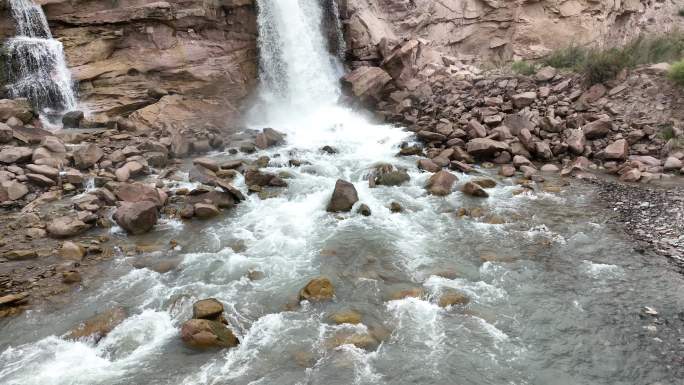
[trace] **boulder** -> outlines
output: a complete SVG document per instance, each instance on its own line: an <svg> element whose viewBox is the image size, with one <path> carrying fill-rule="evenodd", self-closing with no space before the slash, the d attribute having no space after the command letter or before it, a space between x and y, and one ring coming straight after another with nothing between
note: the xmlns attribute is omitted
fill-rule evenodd
<svg viewBox="0 0 684 385"><path fill-rule="evenodd" d="M65 238L74 236L85 232L89 227L86 223L76 218L68 216L64 216L53 219L47 226L47 231L52 237L59 238Z"/></svg>
<svg viewBox="0 0 684 385"><path fill-rule="evenodd" d="M487 136L487 132L484 126L474 119L471 119L468 124L467 127L467 131L468 135L471 139L478 138L483 138Z"/></svg>
<svg viewBox="0 0 684 385"><path fill-rule="evenodd" d="M156 186L140 183L120 183L117 187L115 191L116 198L125 202L139 202L148 201L152 202L159 207L163 206L166 201L167 197L165 193L155 187Z"/></svg>
<svg viewBox="0 0 684 385"><path fill-rule="evenodd" d="M390 75L382 69L378 67L369 67L360 67L344 76L342 80L345 85L350 88L353 94L362 100L380 100L385 87L392 79Z"/></svg>
<svg viewBox="0 0 684 385"><path fill-rule="evenodd" d="M518 108L523 108L532 104L536 101L537 97L537 93L530 91L531 92L526 92L514 95L511 98L514 106Z"/></svg>
<svg viewBox="0 0 684 385"><path fill-rule="evenodd" d="M327 212L346 212L350 211L353 205L359 200L357 192L353 184L349 182L340 179L336 183L333 193L327 208Z"/></svg>
<svg viewBox="0 0 684 385"><path fill-rule="evenodd" d="M427 171L432 173L440 171L442 168L429 159L421 159L417 161L417 167L421 170Z"/></svg>
<svg viewBox="0 0 684 385"><path fill-rule="evenodd" d="M579 129L573 129L570 134L566 140L569 150L576 155L580 155L584 153L586 142L586 138L583 130Z"/></svg>
<svg viewBox="0 0 684 385"><path fill-rule="evenodd" d="M184 343L190 347L199 349L214 348L228 348L237 346L239 343L238 339L228 327L222 323L217 321L204 319L192 319L185 322L181 328L181 337Z"/></svg>
<svg viewBox="0 0 684 385"><path fill-rule="evenodd" d="M586 139L592 140L602 138L609 134L613 128L613 124L612 120L608 119L599 119L583 126L582 130Z"/></svg>
<svg viewBox="0 0 684 385"><path fill-rule="evenodd" d="M59 176L59 170L55 168L46 165L42 165L28 164L26 167L30 172L42 175L54 180L56 180Z"/></svg>
<svg viewBox="0 0 684 385"><path fill-rule="evenodd" d="M502 165L499 171L499 175L503 176L504 177L510 177L514 175L515 175L516 169L514 166L508 165Z"/></svg>
<svg viewBox="0 0 684 385"><path fill-rule="evenodd" d="M511 150L510 149L509 145L504 142L496 141L491 139L485 138L477 138L469 141L466 145L466 150L470 155L481 158L486 158L495 156L498 152Z"/></svg>
<svg viewBox="0 0 684 385"><path fill-rule="evenodd" d="M25 196L29 191L27 187L22 183L15 181L4 181L0 183L0 190L5 192L8 200L16 200L21 198Z"/></svg>
<svg viewBox="0 0 684 385"><path fill-rule="evenodd" d="M127 313L125 309L121 307L116 307L98 314L91 318L84 321L69 331L65 337L67 339L73 340L84 339L92 339L96 342L103 338L127 318Z"/></svg>
<svg viewBox="0 0 684 385"><path fill-rule="evenodd" d="M555 68L550 66L546 66L537 71L535 75L535 79L539 82L546 82L554 78L555 77L557 72Z"/></svg>
<svg viewBox="0 0 684 385"><path fill-rule="evenodd" d="M81 170L87 169L93 167L96 163L100 161L104 155L104 152L96 145L91 143L81 147L73 153L75 167Z"/></svg>
<svg viewBox="0 0 684 385"><path fill-rule="evenodd" d="M385 172L381 173L375 177L375 185L392 186L399 186L411 179L406 170L391 170L393 171Z"/></svg>
<svg viewBox="0 0 684 385"><path fill-rule="evenodd" d="M316 301L320 301L331 300L334 295L335 290L331 282L328 278L324 277L318 277L309 281L305 287L300 290L299 295L299 300Z"/></svg>
<svg viewBox="0 0 684 385"><path fill-rule="evenodd" d="M13 131L11 127L5 124L0 122L0 144L6 143L10 142L13 138Z"/></svg>
<svg viewBox="0 0 684 385"><path fill-rule="evenodd" d="M637 168L633 168L629 170L620 175L620 180L626 182L636 182L640 180L642 176L642 172Z"/></svg>
<svg viewBox="0 0 684 385"><path fill-rule="evenodd" d="M628 142L624 139L619 139L609 145L603 150L602 154L603 160L625 160L629 154L629 146Z"/></svg>
<svg viewBox="0 0 684 385"><path fill-rule="evenodd" d="M450 306L459 305L464 305L469 304L470 300L467 296L455 291L451 290L442 294L439 299L439 306L445 308Z"/></svg>
<svg viewBox="0 0 684 385"><path fill-rule="evenodd" d="M358 213L364 216L370 216L371 214L371 209L365 204L361 204L357 210L357 214Z"/></svg>
<svg viewBox="0 0 684 385"><path fill-rule="evenodd" d="M219 301L213 298L209 298L198 301L193 304L193 318L198 319L203 319L220 321L224 308L223 304Z"/></svg>
<svg viewBox="0 0 684 385"><path fill-rule="evenodd" d="M458 179L455 175L445 170L442 170L432 175L429 179L427 183L426 188L430 194L440 196L445 196L450 194L452 190L454 184Z"/></svg>
<svg viewBox="0 0 684 385"><path fill-rule="evenodd" d="M2 99L0 102L0 121L5 122L11 118L15 117L19 119L24 123L30 123L34 116L30 104L27 99Z"/></svg>
<svg viewBox="0 0 684 385"><path fill-rule="evenodd" d="M84 117L84 113L81 111L69 111L63 115L62 119L62 123L64 128L79 128L80 124Z"/></svg>
<svg viewBox="0 0 684 385"><path fill-rule="evenodd" d="M215 172L219 171L220 167L217 161L214 160L209 158L197 158L193 160L193 165L197 165Z"/></svg>
<svg viewBox="0 0 684 385"><path fill-rule="evenodd" d="M487 197L489 196L487 192L479 185L477 183L471 182L469 181L464 184L461 191L465 194L468 195L476 197Z"/></svg>
<svg viewBox="0 0 684 385"><path fill-rule="evenodd" d="M61 154L66 153L66 148L64 144L61 140L54 136L46 136L41 140L41 145L51 152Z"/></svg>
<svg viewBox="0 0 684 385"><path fill-rule="evenodd" d="M682 167L684 167L682 160L679 159L673 156L669 156L665 161L664 166L663 166L665 171L674 171L682 169Z"/></svg>
<svg viewBox="0 0 684 385"><path fill-rule="evenodd" d="M260 149L264 149L278 145L284 142L284 135L272 128L264 128L263 131L256 136L255 143L256 147Z"/></svg>
<svg viewBox="0 0 684 385"><path fill-rule="evenodd" d="M337 324L360 324L362 319L362 315L357 312L352 310L345 310L347 311L342 311L334 313L329 317L331 321Z"/></svg>
<svg viewBox="0 0 684 385"><path fill-rule="evenodd" d="M201 219L208 219L216 216L220 214L219 208L213 204L205 203L196 203L193 208L194 208L194 215Z"/></svg>
<svg viewBox="0 0 684 385"><path fill-rule="evenodd" d="M137 235L149 232L157 222L158 218L158 213L157 206L154 202L146 200L147 201L131 202L123 202L117 209L114 215L114 219L117 223L120 226L129 233Z"/></svg>
<svg viewBox="0 0 684 385"><path fill-rule="evenodd" d="M59 250L59 254L63 259L70 260L78 262L82 261L86 254L86 249L81 245L77 243L69 241L65 241L62 245Z"/></svg>
<svg viewBox="0 0 684 385"><path fill-rule="evenodd" d="M23 163L31 160L34 151L27 147L6 147L0 151L0 163L10 164L19 163Z"/></svg>

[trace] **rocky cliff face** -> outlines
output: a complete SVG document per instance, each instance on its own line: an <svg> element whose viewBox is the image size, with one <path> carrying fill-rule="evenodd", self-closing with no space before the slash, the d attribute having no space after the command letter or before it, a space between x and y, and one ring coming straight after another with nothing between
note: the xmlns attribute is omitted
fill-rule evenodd
<svg viewBox="0 0 684 385"><path fill-rule="evenodd" d="M252 0L185 0L163 1L141 0L102 1L88 0L37 0L43 6L55 36L64 44L67 60L74 78L79 83L79 106L88 112L92 121L103 123L120 116L128 116L138 129L152 128L165 129L211 125L223 129L237 115L237 103L247 95L256 78L256 13ZM0 33L6 36L12 34L12 22L5 9L2 19Z"/></svg>
<svg viewBox="0 0 684 385"><path fill-rule="evenodd" d="M537 58L554 49L573 43L580 44L618 44L633 38L643 32L663 32L683 25L684 18L676 15L682 3L674 0L439 0L342 0L341 5L349 48L355 60L375 60L379 58L376 47L383 38L394 40L408 38L423 38L431 41L433 46L444 52L465 60L488 59Z"/></svg>

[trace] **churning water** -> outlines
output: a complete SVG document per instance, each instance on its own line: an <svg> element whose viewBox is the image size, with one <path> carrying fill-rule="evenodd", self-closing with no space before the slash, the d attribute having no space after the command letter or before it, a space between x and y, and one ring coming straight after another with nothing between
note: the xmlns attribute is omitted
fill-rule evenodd
<svg viewBox="0 0 684 385"><path fill-rule="evenodd" d="M536 193L513 194L518 189L509 178L500 180L487 199L473 199L456 192L445 198L426 195L423 187L429 175L415 169L415 159L395 157L401 142L411 138L398 127L370 124L362 115L336 104L338 67L321 37L318 1L259 0L263 83L268 91L254 127L269 125L287 133L287 144L265 152L272 159L266 171L290 173L289 187L273 198L262 200L253 194L226 216L211 222L166 222L153 234L137 238L142 243L165 244L177 238L181 249L148 253L151 260L183 259L178 269L163 274L131 267L132 260L121 255L106 272L107 280L89 283L58 310L34 310L0 325L0 376L2 384L115 384L362 385L541 384L545 385L650 384L675 385L682 384L684 348L681 341L684 280L659 259L635 252L630 242L605 225L605 213L592 202L592 191L572 181L560 194ZM212 296L225 303L227 317L242 344L231 350L196 352L181 345L178 326L190 317L192 302ZM60 337L76 322L119 303L133 315L97 344L67 341ZM353 213L333 215L324 211L337 178L352 181L372 213L369 218ZM333 302L295 306L298 291L312 276L328 275L337 289ZM412 180L401 187L369 188L364 176L379 162L408 168ZM453 289L471 298L467 307L438 307L440 295ZM354 310L362 314L362 325L334 325L328 316L340 310ZM482 218L458 218L454 213L460 207L483 209ZM391 299L394 292L422 288L421 298ZM404 213L392 213L388 205L394 200L404 207ZM327 144L339 151L332 156L318 150ZM644 305L659 311L658 317L642 313ZM247 274L258 270L265 278L251 281ZM288 167L290 159L301 160L301 167ZM216 154L216 159L230 159L230 154ZM239 176L235 186L247 191ZM365 348L341 343L350 340ZM461 182L472 177L459 174Z"/></svg>
<svg viewBox="0 0 684 385"><path fill-rule="evenodd" d="M6 67L9 83L7 88L11 97L24 97L29 99L37 109L47 113L68 111L76 107L76 98L74 94L71 76L67 66L61 42L53 39L45 16L40 6L35 4L32 0L8 0L12 15L16 24L16 36L7 40L4 47L7 57Z"/></svg>

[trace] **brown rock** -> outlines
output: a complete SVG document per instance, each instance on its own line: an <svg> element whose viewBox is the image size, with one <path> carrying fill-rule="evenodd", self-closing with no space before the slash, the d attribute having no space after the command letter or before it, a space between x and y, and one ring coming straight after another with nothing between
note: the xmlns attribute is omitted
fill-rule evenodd
<svg viewBox="0 0 684 385"><path fill-rule="evenodd" d="M26 147L6 147L0 151L0 163L10 164L17 163L24 163L32 159L33 152L30 148Z"/></svg>
<svg viewBox="0 0 684 385"><path fill-rule="evenodd" d="M103 158L104 152L96 145L91 143L81 147L73 153L75 167L82 170L87 169L92 167Z"/></svg>
<svg viewBox="0 0 684 385"><path fill-rule="evenodd" d="M123 307L116 307L96 315L90 319L86 320L68 332L65 338L73 340L84 339L92 339L97 342L104 337L127 318L127 313Z"/></svg>
<svg viewBox="0 0 684 385"><path fill-rule="evenodd" d="M300 301L304 300L313 301L320 301L331 300L334 295L334 288L331 282L328 278L324 277L318 277L313 279L300 291L299 296Z"/></svg>
<svg viewBox="0 0 684 385"><path fill-rule="evenodd" d="M582 129L585 137L590 140L602 138L609 134L613 128L613 124L612 120L608 119L600 119L585 125Z"/></svg>
<svg viewBox="0 0 684 385"><path fill-rule="evenodd" d="M433 172L431 173L437 172L441 170L441 167L434 163L432 160L428 159L421 159L417 161L417 165L419 169L429 172Z"/></svg>
<svg viewBox="0 0 684 385"><path fill-rule="evenodd" d="M336 183L333 193L327 208L327 212L346 212L350 211L353 205L359 200L357 192L353 184L340 179Z"/></svg>
<svg viewBox="0 0 684 385"><path fill-rule="evenodd" d="M212 204L204 203L196 203L194 206L194 215L201 219L208 219L216 216L220 214L219 208Z"/></svg>
<svg viewBox="0 0 684 385"><path fill-rule="evenodd" d="M507 151L511 148L505 142L501 142L490 139L484 138L477 138L469 141L466 145L466 149L469 154L478 157L483 158L492 157L496 155L496 153L503 151Z"/></svg>
<svg viewBox="0 0 684 385"><path fill-rule="evenodd" d="M515 107L519 108L523 108L532 104L536 101L537 97L537 92L526 92L518 94L512 96L511 99Z"/></svg>
<svg viewBox="0 0 684 385"><path fill-rule="evenodd" d="M271 128L265 128L261 133L257 134L255 141L256 147L260 149L265 149L274 146L278 145L284 142L284 135L281 133Z"/></svg>
<svg viewBox="0 0 684 385"><path fill-rule="evenodd" d="M193 348L203 349L210 348L228 348L237 346L239 342L237 338L229 328L221 322L204 319L191 319L183 324L181 328L181 337L184 343Z"/></svg>
<svg viewBox="0 0 684 385"><path fill-rule="evenodd" d="M77 235L83 233L90 227L82 221L72 217L68 216L62 216L64 217L59 217L53 220L48 224L47 229L48 233L53 237L60 238L65 238Z"/></svg>
<svg viewBox="0 0 684 385"><path fill-rule="evenodd" d="M64 242L59 250L59 254L62 258L78 262L82 261L86 254L85 248L81 245L77 243L68 241Z"/></svg>
<svg viewBox="0 0 684 385"><path fill-rule="evenodd" d="M454 291L449 291L442 294L439 299L439 306L445 308L456 305L466 305L471 301L468 297L458 292Z"/></svg>
<svg viewBox="0 0 684 385"><path fill-rule="evenodd" d="M389 74L379 67L360 67L343 77L343 83L349 87L355 96L363 100L380 100L385 85L391 81L392 79Z"/></svg>
<svg viewBox="0 0 684 385"><path fill-rule="evenodd" d="M476 197L487 197L489 196L487 192L479 185L473 182L466 182L463 186L461 191L465 194L468 195Z"/></svg>
<svg viewBox="0 0 684 385"><path fill-rule="evenodd" d="M156 204L151 201L142 201L140 202L123 202L117 209L114 215L114 218L118 225L120 226L129 233L137 235L149 232L157 222L158 218L158 212Z"/></svg>
<svg viewBox="0 0 684 385"><path fill-rule="evenodd" d="M358 312L351 310L344 311L340 311L333 314L328 318L337 324L357 324L361 323L362 317Z"/></svg>
<svg viewBox="0 0 684 385"><path fill-rule="evenodd" d="M223 304L219 301L213 298L209 298L198 301L193 304L193 318L198 319L203 319L220 321L224 308Z"/></svg>
<svg viewBox="0 0 684 385"><path fill-rule="evenodd" d="M628 158L629 152L629 146L628 142L624 139L620 139L612 143L606 147L603 151L602 155L604 160L624 160Z"/></svg>
<svg viewBox="0 0 684 385"><path fill-rule="evenodd" d="M432 175L429 179L427 183L426 188L430 194L440 196L445 196L450 194L452 190L454 184L458 179L455 175L445 170L442 170Z"/></svg>

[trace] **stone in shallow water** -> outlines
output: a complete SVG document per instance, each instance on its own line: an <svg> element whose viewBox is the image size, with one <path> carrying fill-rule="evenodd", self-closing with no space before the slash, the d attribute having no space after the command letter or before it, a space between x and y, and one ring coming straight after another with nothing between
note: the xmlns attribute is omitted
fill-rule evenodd
<svg viewBox="0 0 684 385"><path fill-rule="evenodd" d="M300 291L299 296L300 302L301 300L316 301L323 301L332 299L334 292L334 287L332 283L328 278L324 277L318 277L313 279Z"/></svg>
<svg viewBox="0 0 684 385"><path fill-rule="evenodd" d="M65 338L73 340L87 338L92 338L96 342L104 337L127 318L127 313L123 307L116 307L98 314L73 328L69 331Z"/></svg>
<svg viewBox="0 0 684 385"><path fill-rule="evenodd" d="M213 298L209 298L198 301L193 304L193 318L199 319L218 320L221 316L224 310L223 304L219 301Z"/></svg>
<svg viewBox="0 0 684 385"><path fill-rule="evenodd" d="M192 319L185 322L181 328L181 337L184 343L193 348L203 349L210 348L219 348L234 347L238 345L239 341L232 331L221 322L204 319Z"/></svg>
<svg viewBox="0 0 684 385"><path fill-rule="evenodd" d="M447 291L441 295L438 302L439 306L444 308L455 305L465 305L469 303L470 299L463 294L455 291Z"/></svg>
<svg viewBox="0 0 684 385"><path fill-rule="evenodd" d="M353 184L349 182L340 179L336 183L333 193L327 208L327 212L346 212L350 211L353 205L359 200L357 192Z"/></svg>
<svg viewBox="0 0 684 385"><path fill-rule="evenodd" d="M427 183L426 188L430 194L441 196L445 196L450 194L453 188L453 184L457 181L457 177L453 174L445 170L441 170L430 177Z"/></svg>
<svg viewBox="0 0 684 385"><path fill-rule="evenodd" d="M473 182L468 182L463 185L462 190L464 194L476 197L482 197L484 198L489 196L487 192L479 185Z"/></svg>
<svg viewBox="0 0 684 385"><path fill-rule="evenodd" d="M351 310L345 310L347 311L342 311L334 313L328 318L337 324L357 324L361 323L362 318L361 314L355 311Z"/></svg>

